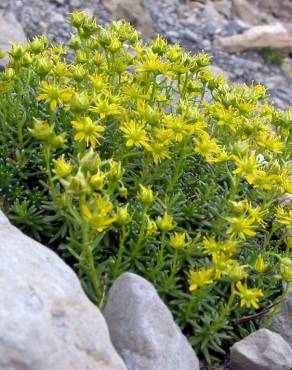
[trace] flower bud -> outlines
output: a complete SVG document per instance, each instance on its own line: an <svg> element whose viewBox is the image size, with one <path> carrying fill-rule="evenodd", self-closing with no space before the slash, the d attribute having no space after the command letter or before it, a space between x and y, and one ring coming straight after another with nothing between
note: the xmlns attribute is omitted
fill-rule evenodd
<svg viewBox="0 0 292 370"><path fill-rule="evenodd" d="M186 237L186 233L184 232L180 232L182 233L175 233L171 235L170 240L170 245L175 249L183 249L187 244L185 239Z"/></svg>
<svg viewBox="0 0 292 370"><path fill-rule="evenodd" d="M120 50L122 46L121 42L117 39L113 39L108 47L108 49L111 53L115 53Z"/></svg>
<svg viewBox="0 0 292 370"><path fill-rule="evenodd" d="M15 70L12 68L6 68L4 71L2 76L4 80L9 81L13 79L15 75Z"/></svg>
<svg viewBox="0 0 292 370"><path fill-rule="evenodd" d="M159 36L151 43L151 48L153 52L159 55L163 55L167 48L167 41Z"/></svg>
<svg viewBox="0 0 292 370"><path fill-rule="evenodd" d="M86 19L84 12L73 12L72 14L71 12L71 17L70 22L73 27L78 28L81 26L82 26Z"/></svg>
<svg viewBox="0 0 292 370"><path fill-rule="evenodd" d="M63 133L58 135L53 135L50 140L50 143L54 149L57 149L64 148L67 141L66 134L67 133Z"/></svg>
<svg viewBox="0 0 292 370"><path fill-rule="evenodd" d="M118 191L118 192L120 196L120 197L125 198L127 198L128 192L127 188L123 185L121 186L119 186Z"/></svg>
<svg viewBox="0 0 292 370"><path fill-rule="evenodd" d="M123 175L123 171L121 162L111 161L110 165L110 169L108 174L111 179L115 181L117 181L121 179Z"/></svg>
<svg viewBox="0 0 292 370"><path fill-rule="evenodd" d="M44 38L42 37L37 37L30 43L29 48L29 50L34 54L38 54L44 51L45 47L46 47L46 43Z"/></svg>
<svg viewBox="0 0 292 370"><path fill-rule="evenodd" d="M83 52L85 51L79 51L81 52L77 52L75 56L76 57L76 61L81 64L85 64L88 60L88 56L87 53Z"/></svg>
<svg viewBox="0 0 292 370"><path fill-rule="evenodd" d="M119 222L121 224L126 224L130 222L131 220L131 218L128 212L128 205L124 206L126 207L118 207L117 210L117 222Z"/></svg>
<svg viewBox="0 0 292 370"><path fill-rule="evenodd" d="M33 59L31 55L29 53L25 53L23 57L22 56L21 64L26 67L28 67L33 63Z"/></svg>
<svg viewBox="0 0 292 370"><path fill-rule="evenodd" d="M83 174L80 169L79 169L77 174L74 176L70 176L68 180L69 181L61 181L64 185L67 191L75 193L85 193L89 194L91 192L90 189L90 188Z"/></svg>
<svg viewBox="0 0 292 370"><path fill-rule="evenodd" d="M162 218L160 216L157 220L156 223L158 227L162 232L166 232L171 231L174 227L173 223L173 219L172 216L171 216L166 213L165 212Z"/></svg>
<svg viewBox="0 0 292 370"><path fill-rule="evenodd" d="M79 37L75 35L71 37L69 41L69 45L70 45L72 49L76 50L80 49L81 45L81 41Z"/></svg>
<svg viewBox="0 0 292 370"><path fill-rule="evenodd" d="M259 273L262 273L266 271L267 267L266 263L265 263L264 259L260 254L255 261L253 266L255 271Z"/></svg>
<svg viewBox="0 0 292 370"><path fill-rule="evenodd" d="M33 137L37 139L38 140L45 141L49 141L53 135L54 133L54 127L50 125L45 121L34 119L34 122L33 127L30 131Z"/></svg>
<svg viewBox="0 0 292 370"><path fill-rule="evenodd" d="M140 184L139 187L140 185L139 199L140 197L141 202L144 206L149 207L154 201L154 197L153 192L150 186L146 187Z"/></svg>
<svg viewBox="0 0 292 370"><path fill-rule="evenodd" d="M77 65L73 67L72 76L74 80L78 82L82 81L85 77L86 76L86 72L82 65Z"/></svg>
<svg viewBox="0 0 292 370"><path fill-rule="evenodd" d="M56 160L54 160L54 164L55 168L54 171L57 177L63 178L69 175L72 171L72 169L73 169L71 164L65 161L64 156L63 156Z"/></svg>
<svg viewBox="0 0 292 370"><path fill-rule="evenodd" d="M100 164L101 164L101 160L99 156L96 152L94 152L93 148L91 148L81 157L79 156L80 165L82 169L86 172L96 173Z"/></svg>
<svg viewBox="0 0 292 370"><path fill-rule="evenodd" d="M147 222L146 227L147 233L151 235L152 234L154 234L157 230L157 226L156 222L152 220L147 216Z"/></svg>
<svg viewBox="0 0 292 370"><path fill-rule="evenodd" d="M17 44L13 44L9 53L9 54L13 59L17 60L21 58L24 55L25 51L23 47L19 44L15 43Z"/></svg>
<svg viewBox="0 0 292 370"><path fill-rule="evenodd" d="M79 113L87 109L90 105L90 101L88 95L84 92L80 92L82 93L75 93L72 98L70 104L70 109L75 112Z"/></svg>
<svg viewBox="0 0 292 370"><path fill-rule="evenodd" d="M48 59L43 57L36 60L36 63L34 67L35 72L42 78L44 78L51 70L53 66L53 65Z"/></svg>
<svg viewBox="0 0 292 370"><path fill-rule="evenodd" d="M4 58L6 54L4 50L0 48L0 60Z"/></svg>
<svg viewBox="0 0 292 370"><path fill-rule="evenodd" d="M105 174L99 171L94 175L90 177L90 183L94 189L94 190L98 191L102 190L104 186Z"/></svg>

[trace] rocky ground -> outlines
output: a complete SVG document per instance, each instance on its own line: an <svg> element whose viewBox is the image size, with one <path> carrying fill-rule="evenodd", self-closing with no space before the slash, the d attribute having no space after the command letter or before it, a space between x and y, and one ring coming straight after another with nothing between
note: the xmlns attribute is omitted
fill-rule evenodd
<svg viewBox="0 0 292 370"><path fill-rule="evenodd" d="M26 35L30 40L34 35L46 32L54 41L63 41L68 34L69 26L67 21L69 12L75 9L85 10L96 15L99 23L105 24L115 17L124 17L132 21L141 31L142 35L147 36L157 33L164 35L172 43L178 42L190 51L197 52L203 49L213 56L214 71L223 70L225 74L232 82L263 83L268 87L271 96L278 107L284 108L290 105L292 101L292 59L288 56L292 49L292 0L261 0L257 1L239 0L202 0L193 1L189 0L2 0L0 4L1 15L0 20L0 28L8 12L13 14L22 27ZM269 34L260 35L262 39L256 50L248 50L256 46L252 33L258 31L257 26L272 26L271 30L260 28ZM239 48L241 52L234 53L238 45L234 48L234 41L240 43ZM8 27L15 27L14 23L9 22L10 17L7 22ZM227 37L235 35L239 39L231 40ZM225 39L220 43L220 37Z"/></svg>

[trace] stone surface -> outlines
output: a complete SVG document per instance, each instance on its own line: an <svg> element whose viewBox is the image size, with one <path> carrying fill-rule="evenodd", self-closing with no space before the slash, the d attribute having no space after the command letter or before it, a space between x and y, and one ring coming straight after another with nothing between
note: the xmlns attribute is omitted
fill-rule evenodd
<svg viewBox="0 0 292 370"><path fill-rule="evenodd" d="M108 330L105 321L97 307L92 304L85 295L75 274L57 255L47 248L27 237L9 223L0 210L0 257L1 261L0 278L0 370L126 370L125 365L115 351L111 343Z"/></svg>
<svg viewBox="0 0 292 370"><path fill-rule="evenodd" d="M175 323L169 310L161 300L153 286L148 281L137 275L130 273L123 273L116 281L110 290L107 304L105 308L104 313L114 345L118 352L124 360L128 370L199 370L199 363L195 353L188 342Z"/></svg>
<svg viewBox="0 0 292 370"><path fill-rule="evenodd" d="M257 10L255 6L247 1L248 0L232 0L232 14L237 17L250 24L256 24L257 22Z"/></svg>
<svg viewBox="0 0 292 370"><path fill-rule="evenodd" d="M272 320L271 325L272 330L273 330L278 333L288 342L292 349L292 292L290 292L287 297L285 301L282 304L280 308L278 313L274 316ZM289 199L292 199L292 195L291 198Z"/></svg>
<svg viewBox="0 0 292 370"><path fill-rule="evenodd" d="M231 370L291 370L292 364L292 350L286 341L278 334L266 329L260 329L232 346L230 350Z"/></svg>
<svg viewBox="0 0 292 370"><path fill-rule="evenodd" d="M217 41L218 41L218 45L228 52L241 52L247 50L267 48L274 49L290 50L292 47L292 37L284 27L280 24L274 24L276 25L271 25L255 26L247 30L241 34L236 35L228 37L219 37Z"/></svg>
<svg viewBox="0 0 292 370"><path fill-rule="evenodd" d="M17 43L26 44L26 37L23 29L19 22L16 19L13 13L9 12L6 13L2 11L0 13L0 48L6 51L10 50L11 43ZM0 62L0 66L5 66L8 61L8 57L4 57Z"/></svg>
<svg viewBox="0 0 292 370"><path fill-rule="evenodd" d="M115 17L121 19L126 19L142 33L143 37L150 37L153 33L153 29L152 20L147 8L144 0L102 0L102 4L109 10L110 10Z"/></svg>

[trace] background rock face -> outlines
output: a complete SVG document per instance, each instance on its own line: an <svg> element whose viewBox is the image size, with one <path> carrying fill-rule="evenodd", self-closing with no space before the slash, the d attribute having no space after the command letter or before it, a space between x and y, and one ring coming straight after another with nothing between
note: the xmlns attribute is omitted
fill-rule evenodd
<svg viewBox="0 0 292 370"><path fill-rule="evenodd" d="M161 300L153 286L149 282L137 275L130 273L123 273L116 281L110 290L108 302L104 310L104 314L108 324L113 343L118 352L124 360L128 370L199 370L199 365L198 360L187 339L183 336L178 327L173 320L171 313Z"/></svg>
<svg viewBox="0 0 292 370"><path fill-rule="evenodd" d="M291 370L292 364L292 351L290 347L280 335L266 329L262 329L253 333L244 339L238 342L231 347L231 370Z"/></svg>
<svg viewBox="0 0 292 370"><path fill-rule="evenodd" d="M81 288L79 281L71 269L56 255L48 249L27 237L15 228L11 226L0 211L0 257L1 261L0 274L0 370L127 370L111 344L106 324L100 312L87 298Z"/></svg>
<svg viewBox="0 0 292 370"><path fill-rule="evenodd" d="M128 20L133 25L142 33L143 37L150 37L153 33L152 19L151 18L147 8L145 4L144 0L102 0L102 4L115 16L115 18Z"/></svg>
<svg viewBox="0 0 292 370"><path fill-rule="evenodd" d="M26 44L26 37L23 29L20 23L16 19L13 13L9 12L8 13L0 12L0 48L6 51L9 51L11 43L17 43ZM3 58L5 59L0 60L0 66L4 66L8 61L8 57Z"/></svg>

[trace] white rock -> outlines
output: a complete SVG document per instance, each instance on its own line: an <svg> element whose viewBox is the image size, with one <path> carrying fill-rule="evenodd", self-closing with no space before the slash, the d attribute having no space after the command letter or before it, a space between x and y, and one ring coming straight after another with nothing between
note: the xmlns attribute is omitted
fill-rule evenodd
<svg viewBox="0 0 292 370"><path fill-rule="evenodd" d="M286 341L278 334L266 329L260 329L232 346L230 350L231 370L291 370L292 364L292 350Z"/></svg>
<svg viewBox="0 0 292 370"><path fill-rule="evenodd" d="M74 273L57 255L47 248L29 238L7 222L0 210L0 258L1 262L0 275L0 370L126 370L125 365L115 351L111 343L108 330L105 321L98 308L91 303L82 291L79 281Z"/></svg>
<svg viewBox="0 0 292 370"><path fill-rule="evenodd" d="M195 353L186 339L174 321L172 315L166 306L161 300L152 284L141 277L132 273L123 273L115 282L109 292L109 298L106 306L104 312L115 348L124 360L128 370L199 370L199 363Z"/></svg>
<svg viewBox="0 0 292 370"><path fill-rule="evenodd" d="M145 0L102 0L102 4L118 19L126 19L141 32L143 37L150 37L153 33L153 26L151 17L145 4Z"/></svg>
<svg viewBox="0 0 292 370"><path fill-rule="evenodd" d="M27 40L24 32L22 27L11 12L6 13L2 11L0 14L0 46L3 50L8 51L12 43L18 43L25 44ZM7 56L0 60L0 66L5 66L9 60Z"/></svg>
<svg viewBox="0 0 292 370"><path fill-rule="evenodd" d="M292 48L292 37L282 24L275 24L273 25L268 25L256 26L252 27L244 32L240 34L235 35L226 37L219 37L217 40L218 45L228 52L239 52L247 50L256 49L267 48L276 49L280 49L284 50Z"/></svg>

